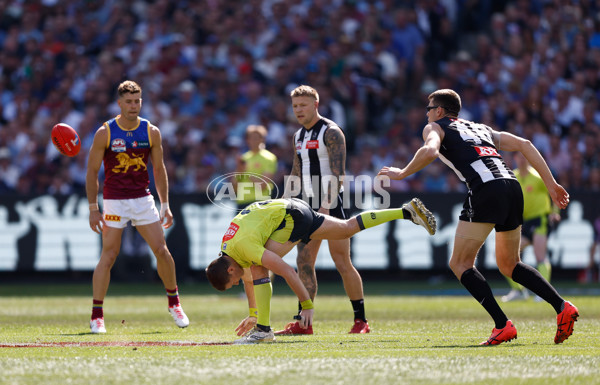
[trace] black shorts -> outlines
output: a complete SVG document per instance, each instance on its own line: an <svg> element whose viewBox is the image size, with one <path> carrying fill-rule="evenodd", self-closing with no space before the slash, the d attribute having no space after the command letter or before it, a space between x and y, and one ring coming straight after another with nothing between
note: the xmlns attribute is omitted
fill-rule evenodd
<svg viewBox="0 0 600 385"><path fill-rule="evenodd" d="M347 219L349 218L347 210L343 208L343 200L342 193L338 193L337 202L334 208L329 209L329 215L336 218L343 219ZM304 200L314 211L318 211L321 207L322 201L320 197L305 197ZM302 196L297 196L293 199L302 199Z"/></svg>
<svg viewBox="0 0 600 385"><path fill-rule="evenodd" d="M526 238L532 242L534 234L547 235L549 234L548 215L542 215L528 220L524 220L522 230L522 236Z"/></svg>
<svg viewBox="0 0 600 385"><path fill-rule="evenodd" d="M300 240L304 243L308 243L313 232L317 230L325 220L325 217L321 214L311 209L311 207L305 201L296 198L292 198L290 207L288 208L288 212L294 221L294 225L288 241L295 242Z"/></svg>
<svg viewBox="0 0 600 385"><path fill-rule="evenodd" d="M469 191L468 195L464 203L463 208L459 219L467 222L490 223L495 224L495 231L500 232L513 230L523 224L523 212L524 204L522 191L519 182L513 179L499 179L484 183Z"/></svg>

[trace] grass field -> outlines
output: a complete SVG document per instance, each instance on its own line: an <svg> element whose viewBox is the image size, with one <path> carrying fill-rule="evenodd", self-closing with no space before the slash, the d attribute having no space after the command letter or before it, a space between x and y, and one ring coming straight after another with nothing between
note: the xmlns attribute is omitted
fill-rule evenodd
<svg viewBox="0 0 600 385"><path fill-rule="evenodd" d="M518 328L518 340L495 347L479 347L478 343L489 337L493 324L482 308L468 295L413 295L394 283L366 283L366 307L373 332L367 335L347 335L352 323L350 305L346 297L322 285L315 312L315 336L279 337L276 343L249 346L201 344L230 342L235 339L234 329L247 312L245 300L236 295L225 295L192 286L180 288L182 303L192 323L187 329L177 329L169 316L160 285L112 285L105 303L106 335L90 335L88 326L91 304L89 285L11 285L0 288L0 384L347 384L600 384L600 297L588 295L565 295L579 307L581 316L575 327L575 333L562 345L554 345L555 313L549 305L532 301L503 304L503 308ZM296 309L297 302L281 284L276 284L273 302L272 326L278 329L284 326ZM460 286L450 286L445 292L453 293ZM17 347L26 344L41 347Z"/></svg>

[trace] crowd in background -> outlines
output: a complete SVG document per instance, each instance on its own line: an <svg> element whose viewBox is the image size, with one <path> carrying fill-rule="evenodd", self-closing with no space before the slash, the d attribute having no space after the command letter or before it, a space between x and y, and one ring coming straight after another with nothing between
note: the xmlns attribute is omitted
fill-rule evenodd
<svg viewBox="0 0 600 385"><path fill-rule="evenodd" d="M255 0L235 1L105 0L0 1L0 194L67 194L84 191L87 153L97 127L117 114L116 86L127 78L143 86L143 116L161 129L171 192L202 193L213 178L235 170L237 156L246 151L244 136L247 125L261 124L268 128L267 148L278 156L278 184L289 173L294 152L291 135L299 128L291 110L289 91L299 84L310 84L321 93L320 114L337 122L345 131L348 144L347 175L375 175L383 165L405 166L422 141L421 132L426 120L427 95L438 88L452 88L461 94L463 107L460 116L527 137L542 152L559 182L571 192L582 190L600 191L600 4L590 0L410 0ZM452 173L438 161L412 178L392 184L393 191L462 191L463 187ZM82 141L82 152L72 159L59 154L49 141L51 127L60 121L75 127Z"/></svg>

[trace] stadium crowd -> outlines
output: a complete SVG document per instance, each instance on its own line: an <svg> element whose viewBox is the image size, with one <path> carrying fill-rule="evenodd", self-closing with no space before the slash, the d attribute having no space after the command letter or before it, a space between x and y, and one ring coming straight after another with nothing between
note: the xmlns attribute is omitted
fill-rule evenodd
<svg viewBox="0 0 600 385"><path fill-rule="evenodd" d="M0 1L0 194L66 194L84 191L87 152L97 128L120 111L114 102L117 85L125 79L133 79L143 87L142 115L162 130L171 192L202 193L213 178L236 169L236 157L245 151L244 131L249 124L261 124L268 128L267 148L279 157L277 183L289 172L294 151L290 140L298 125L291 111L289 91L299 84L308 84L320 91L322 116L333 118L345 130L348 143L347 174L374 176L383 165L403 165L421 144L428 94L438 88L453 88L463 97L461 116L527 137L542 152L560 183L571 192L579 190L600 191L600 75L600 4L590 0L491 0L469 1L441 0L250 0L246 1L90 0ZM437 162L414 177L391 186L397 191L455 191L464 189L455 176ZM82 152L74 158L61 157L49 141L51 127L61 121L77 129L82 141Z"/></svg>

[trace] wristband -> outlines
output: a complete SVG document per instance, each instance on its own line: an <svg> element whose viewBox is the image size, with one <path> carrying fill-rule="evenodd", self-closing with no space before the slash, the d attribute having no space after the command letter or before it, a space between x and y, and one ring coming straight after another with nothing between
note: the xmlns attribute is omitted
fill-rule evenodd
<svg viewBox="0 0 600 385"><path fill-rule="evenodd" d="M257 317L258 315L258 309L256 308L249 308L249 317Z"/></svg>
<svg viewBox="0 0 600 385"><path fill-rule="evenodd" d="M160 215L161 218L164 218L166 211L169 210L169 204L168 202L162 203L164 202L161 202Z"/></svg>
<svg viewBox="0 0 600 385"><path fill-rule="evenodd" d="M93 203L90 203L89 206L89 210L92 211L99 211L99 207L97 202Z"/></svg>
<svg viewBox="0 0 600 385"><path fill-rule="evenodd" d="M303 310L307 310L315 308L314 307L311 299L310 298L304 301L300 302L300 304Z"/></svg>

